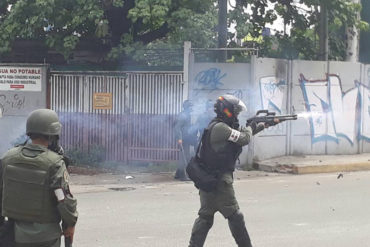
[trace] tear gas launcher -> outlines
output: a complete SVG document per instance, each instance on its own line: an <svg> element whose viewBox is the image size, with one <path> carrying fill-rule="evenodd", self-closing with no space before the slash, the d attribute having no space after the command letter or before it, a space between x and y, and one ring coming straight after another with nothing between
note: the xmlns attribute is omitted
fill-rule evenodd
<svg viewBox="0 0 370 247"><path fill-rule="evenodd" d="M297 114L287 115L276 115L276 113L274 112L270 112L267 110L259 110L254 117L248 119L247 121L247 125L249 125L253 122L255 122L257 124L262 122L272 126L278 124L273 120L278 119L279 121L278 123L289 120L297 120Z"/></svg>

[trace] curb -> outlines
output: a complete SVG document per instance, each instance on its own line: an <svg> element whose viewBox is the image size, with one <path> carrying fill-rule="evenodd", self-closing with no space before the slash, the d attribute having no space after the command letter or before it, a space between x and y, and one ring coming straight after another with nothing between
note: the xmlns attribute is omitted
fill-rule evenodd
<svg viewBox="0 0 370 247"><path fill-rule="evenodd" d="M370 156L363 157L359 157L355 158L354 156L346 157L324 157L320 156L315 158L309 157L302 158L298 157L289 157L279 158L261 161L256 161L254 165L258 169L262 171L269 172L285 173L296 174L303 174L326 173L342 172L363 171L370 171Z"/></svg>
<svg viewBox="0 0 370 247"><path fill-rule="evenodd" d="M366 171L370 170L370 164L369 162L366 162L362 163L356 163L340 165L336 164L332 164L317 166L301 166L303 167L293 165L292 170L293 170L292 174L304 174L321 173L342 172L362 171Z"/></svg>

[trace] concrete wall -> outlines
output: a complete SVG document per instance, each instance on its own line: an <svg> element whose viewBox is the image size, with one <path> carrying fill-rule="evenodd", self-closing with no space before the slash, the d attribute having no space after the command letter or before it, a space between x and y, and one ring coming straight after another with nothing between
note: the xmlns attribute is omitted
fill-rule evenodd
<svg viewBox="0 0 370 247"><path fill-rule="evenodd" d="M251 82L251 68L250 64L210 63L190 63L189 70L189 93L188 97L193 103L194 120L204 113L204 107L207 100L211 100L214 102L221 94L232 94L246 102L250 95L254 93L250 88ZM244 151L240 158L241 162L246 163L247 151ZM241 123L245 123L247 116L242 114L241 119ZM246 146L245 150L247 150Z"/></svg>
<svg viewBox="0 0 370 247"><path fill-rule="evenodd" d="M362 96L361 113L361 124L362 122L361 130L362 148L362 152L366 153L370 153L370 65L364 65L362 66L363 70L363 77L362 81L363 83L360 89L360 92Z"/></svg>
<svg viewBox="0 0 370 247"><path fill-rule="evenodd" d="M253 159L262 160L274 157L288 155L333 154L352 154L370 152L370 65L345 62L297 61L253 57L250 64L191 63L189 70L189 97L198 101L206 98L215 101L218 96L224 93L231 93L239 97L248 104L249 111L248 118L260 109L268 109L281 115L295 113L299 116L298 120L285 122L260 133L249 146L249 152L242 152L243 162L247 161L247 154L252 155ZM248 157L248 163L252 162ZM246 119L242 118L241 123Z"/></svg>
<svg viewBox="0 0 370 247"><path fill-rule="evenodd" d="M47 104L47 74L48 66L44 65L24 64L0 64L0 157L7 151L20 136L25 133L27 115L32 111L41 108L46 108Z"/></svg>
<svg viewBox="0 0 370 247"><path fill-rule="evenodd" d="M258 58L251 61L254 63L253 81L255 85L254 87L256 92L251 100L254 102L254 107L250 107L250 114L254 115L257 110L264 109L268 109L275 112L279 115L288 114L288 101L289 103L288 92L289 88L287 85L289 79L288 76L289 62L285 60L269 59L264 59ZM253 147L254 159L262 160L271 157L285 155L287 149L289 144L289 140L287 137L287 132L290 124L286 122L267 129L259 134L257 139L255 137Z"/></svg>

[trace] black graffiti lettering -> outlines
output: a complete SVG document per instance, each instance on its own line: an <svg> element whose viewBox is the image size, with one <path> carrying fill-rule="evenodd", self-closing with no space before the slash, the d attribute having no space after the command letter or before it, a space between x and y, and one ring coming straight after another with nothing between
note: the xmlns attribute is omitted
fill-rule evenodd
<svg viewBox="0 0 370 247"><path fill-rule="evenodd" d="M15 93L13 97L7 97L6 95L2 94L0 96L0 109L2 113L3 114L9 111L10 110L20 110L25 108L25 103L26 99L25 96L21 96Z"/></svg>

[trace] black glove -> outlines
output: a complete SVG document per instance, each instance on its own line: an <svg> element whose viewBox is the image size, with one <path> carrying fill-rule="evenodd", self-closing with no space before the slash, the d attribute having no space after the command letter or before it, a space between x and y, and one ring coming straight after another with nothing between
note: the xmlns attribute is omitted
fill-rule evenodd
<svg viewBox="0 0 370 247"><path fill-rule="evenodd" d="M264 128L264 124L260 123L257 124L255 121L250 121L252 122L247 123L247 128L248 126L252 128L252 134L255 135L263 130L264 130L265 126Z"/></svg>
<svg viewBox="0 0 370 247"><path fill-rule="evenodd" d="M248 125L245 126L249 127L248 126L252 128L253 133L254 133L257 127L257 123L254 121L252 121L246 124Z"/></svg>

